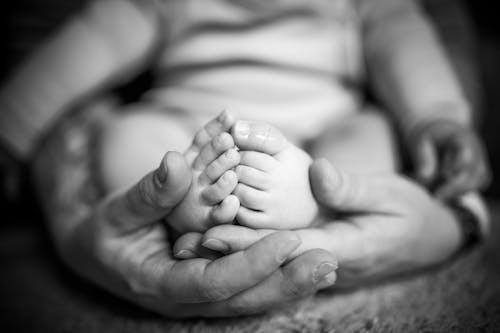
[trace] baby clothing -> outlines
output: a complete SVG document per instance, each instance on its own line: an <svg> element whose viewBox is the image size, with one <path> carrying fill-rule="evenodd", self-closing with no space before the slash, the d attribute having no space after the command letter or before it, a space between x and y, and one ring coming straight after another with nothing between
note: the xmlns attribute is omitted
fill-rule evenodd
<svg viewBox="0 0 500 333"><path fill-rule="evenodd" d="M154 88L144 95L144 100L159 105L171 114L186 118L194 131L223 109L234 110L241 118L266 121L278 127L292 142L301 142L315 137L331 124L361 108L360 85L363 81L362 20L366 13L375 13L404 0L102 0L94 3L92 15L106 15L105 6L111 2L125 9L120 14L126 14L133 10L149 18L152 12L157 16L161 47L154 66L156 77ZM14 95L2 100L0 116L0 136L18 155L27 155L42 134L56 120L58 110L38 111L36 107L55 87L49 83L31 96L32 101L26 103ZM446 112L446 106L436 110L429 110L413 115L411 110L398 110L400 118L409 123L418 118L425 118L429 113ZM453 110L451 117L461 120L468 118L467 110ZM95 29L110 28L105 24Z"/></svg>
<svg viewBox="0 0 500 333"><path fill-rule="evenodd" d="M304 140L317 136L325 126L358 109L357 84L362 76L361 46L358 20L354 1L342 0L173 0L157 2L162 9L166 30L166 46L157 65L158 80L155 88L145 97L159 103L169 109L185 111L198 120L194 126L198 127L225 108L234 110L241 118L266 121L278 127L291 139Z"/></svg>

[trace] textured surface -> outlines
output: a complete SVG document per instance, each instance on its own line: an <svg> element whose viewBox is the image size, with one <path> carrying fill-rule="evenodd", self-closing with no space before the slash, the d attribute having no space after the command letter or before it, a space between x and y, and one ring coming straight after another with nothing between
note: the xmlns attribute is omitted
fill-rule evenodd
<svg viewBox="0 0 500 333"><path fill-rule="evenodd" d="M3 232L0 238L0 327L10 329L1 331L30 332L194 332L202 331L213 332L491 332L500 331L500 226L500 204L495 202L492 206L494 228L490 238L485 245L437 269L394 281L350 291L323 293L283 310L260 316L234 319L171 321L143 311L114 298L74 277L56 262L42 230L26 225Z"/></svg>

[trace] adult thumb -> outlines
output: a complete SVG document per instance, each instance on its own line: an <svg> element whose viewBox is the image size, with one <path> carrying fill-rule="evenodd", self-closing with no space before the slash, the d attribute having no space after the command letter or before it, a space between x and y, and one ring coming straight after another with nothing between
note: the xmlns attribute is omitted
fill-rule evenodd
<svg viewBox="0 0 500 333"><path fill-rule="evenodd" d="M313 193L318 201L325 207L339 211L366 212L372 212L379 209L388 199L384 194L383 188L384 184L375 178L348 174L334 167L325 159L320 159L313 162L310 168L310 177Z"/></svg>
<svg viewBox="0 0 500 333"><path fill-rule="evenodd" d="M107 202L101 208L105 218L116 232L127 233L149 225L156 222L170 212L184 197L188 191L191 184L191 172L182 155L176 152L168 152L165 156L157 169L149 173L136 184L124 193L118 193Z"/></svg>

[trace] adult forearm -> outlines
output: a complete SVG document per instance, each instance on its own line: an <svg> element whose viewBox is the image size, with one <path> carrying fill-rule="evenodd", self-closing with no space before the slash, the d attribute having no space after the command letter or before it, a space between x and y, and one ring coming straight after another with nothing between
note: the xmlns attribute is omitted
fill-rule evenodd
<svg viewBox="0 0 500 333"><path fill-rule="evenodd" d="M432 27L416 4L411 1L400 1L396 5L393 0L387 10L382 10L364 19L364 33L365 49L370 78L375 91L382 102L397 115L404 127L410 127L416 123L437 118L452 119L466 125L470 120L470 108L458 80Z"/></svg>

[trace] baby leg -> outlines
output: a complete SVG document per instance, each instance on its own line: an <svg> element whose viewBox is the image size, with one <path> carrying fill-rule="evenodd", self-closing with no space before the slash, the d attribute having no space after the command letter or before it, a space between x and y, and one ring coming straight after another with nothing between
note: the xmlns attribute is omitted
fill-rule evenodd
<svg viewBox="0 0 500 333"><path fill-rule="evenodd" d="M205 230L202 225L210 225L209 221L222 223L233 219L239 203L235 197L228 197L236 183L234 173L224 174L239 162L239 156L236 151L228 152L235 145L228 132L235 122L235 118L228 112L224 112L209 122L193 136L189 134L189 127L184 120L175 115L151 105L135 104L116 112L109 105L109 119L101 128L98 146L100 158L97 166L105 189L109 192L123 189L138 181L141 177L155 167L166 151L179 151L189 146L183 156L191 169L193 177L191 189L180 208L172 213L171 222L175 230ZM192 207L194 220L181 226L182 222L190 217L185 213L188 204L195 205L196 199L201 207ZM217 201L221 195L225 196Z"/></svg>
<svg viewBox="0 0 500 333"><path fill-rule="evenodd" d="M331 162L336 168L354 174L367 175L385 173L396 173L399 168L399 159L397 155L396 142L394 134L388 121L383 114L372 109L368 109L347 118L334 124L315 140L311 146L310 152L313 159L321 158L325 158Z"/></svg>
<svg viewBox="0 0 500 333"><path fill-rule="evenodd" d="M184 154L190 166L200 149L214 137L224 131L228 131L236 120L230 113L223 113L208 123L197 134L193 142L193 133L186 119L182 118L175 114L151 104L137 104L127 105L118 111L119 106L109 105L99 105L98 113L107 115L100 126L96 144L99 158L96 165L103 188L107 193L127 188L134 184L151 170L157 167L158 162L164 155L166 151L176 151L181 152L190 146Z"/></svg>

